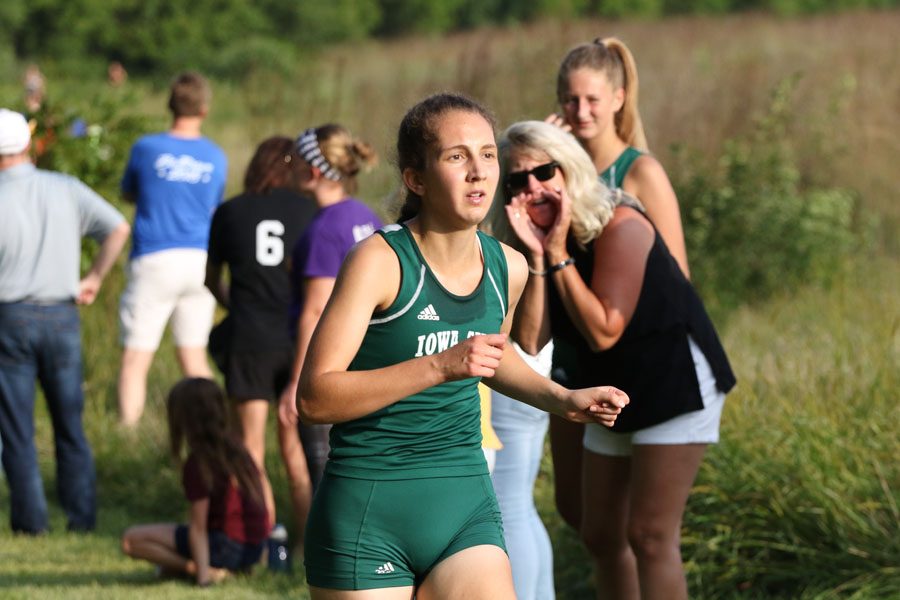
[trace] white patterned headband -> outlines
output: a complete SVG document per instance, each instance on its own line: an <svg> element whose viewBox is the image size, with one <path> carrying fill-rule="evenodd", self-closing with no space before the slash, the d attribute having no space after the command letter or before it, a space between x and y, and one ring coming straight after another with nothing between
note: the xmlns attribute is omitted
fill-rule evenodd
<svg viewBox="0 0 900 600"><path fill-rule="evenodd" d="M334 181L341 181L341 173L331 165L322 154L317 137L315 128L306 129L297 139L296 144L297 150L301 157L309 164L319 169L325 178Z"/></svg>

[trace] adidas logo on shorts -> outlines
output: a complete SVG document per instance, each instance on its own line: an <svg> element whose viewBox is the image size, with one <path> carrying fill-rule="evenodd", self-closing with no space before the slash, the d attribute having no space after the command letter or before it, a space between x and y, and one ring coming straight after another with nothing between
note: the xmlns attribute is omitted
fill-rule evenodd
<svg viewBox="0 0 900 600"><path fill-rule="evenodd" d="M392 573L396 570L391 563L392 562L387 562L375 569L375 574L388 574Z"/></svg>
<svg viewBox="0 0 900 600"><path fill-rule="evenodd" d="M440 320L440 319L435 310L432 303L427 306L419 313L417 318L420 320L427 320L436 321Z"/></svg>

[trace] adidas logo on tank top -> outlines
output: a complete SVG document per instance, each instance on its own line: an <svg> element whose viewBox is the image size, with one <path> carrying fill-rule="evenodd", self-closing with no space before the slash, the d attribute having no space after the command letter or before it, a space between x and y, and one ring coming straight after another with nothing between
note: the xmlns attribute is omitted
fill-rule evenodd
<svg viewBox="0 0 900 600"><path fill-rule="evenodd" d="M417 318L420 320L424 320L439 321L440 319L435 310L432 304L430 304L420 311Z"/></svg>

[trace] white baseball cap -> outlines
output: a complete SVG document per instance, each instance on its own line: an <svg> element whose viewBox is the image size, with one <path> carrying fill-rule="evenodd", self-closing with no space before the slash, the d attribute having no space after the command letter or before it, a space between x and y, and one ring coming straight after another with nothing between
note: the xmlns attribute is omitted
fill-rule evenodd
<svg viewBox="0 0 900 600"><path fill-rule="evenodd" d="M28 124L24 116L17 112L3 108L0 111L0 155L12 155L19 154L27 148L30 142L31 136L31 132Z"/></svg>

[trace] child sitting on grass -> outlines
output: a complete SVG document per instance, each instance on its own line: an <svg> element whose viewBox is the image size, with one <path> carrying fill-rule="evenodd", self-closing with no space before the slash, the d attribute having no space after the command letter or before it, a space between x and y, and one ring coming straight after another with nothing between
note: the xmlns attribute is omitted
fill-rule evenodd
<svg viewBox="0 0 900 600"><path fill-rule="evenodd" d="M224 393L214 381L201 378L188 378L177 383L168 394L167 407L172 455L180 462L183 448L187 447L187 457L183 464L183 487L190 506L189 524L162 523L133 526L123 534L122 549L130 557L145 559L157 565L162 572L183 573L196 578L197 585L204 586L220 581L231 571L246 570L259 561L270 526L263 498L260 474L239 435L229 427Z"/></svg>

